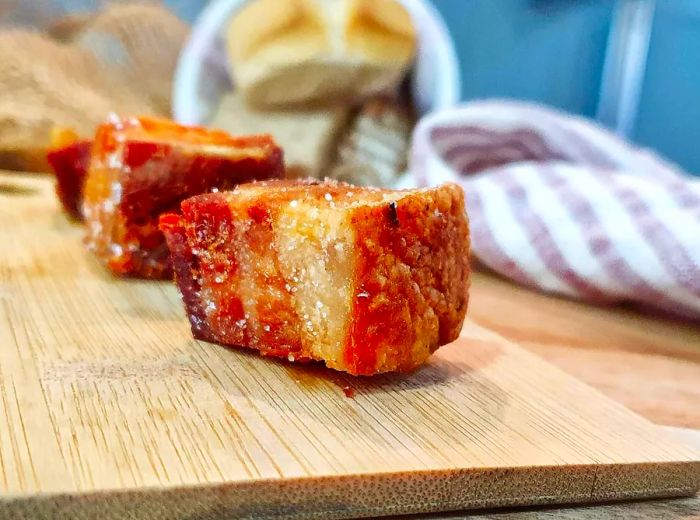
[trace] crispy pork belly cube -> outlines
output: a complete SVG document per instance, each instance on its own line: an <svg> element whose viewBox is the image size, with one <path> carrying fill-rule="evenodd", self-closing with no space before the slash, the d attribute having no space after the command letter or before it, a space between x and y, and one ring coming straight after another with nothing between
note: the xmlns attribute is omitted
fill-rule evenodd
<svg viewBox="0 0 700 520"><path fill-rule="evenodd" d="M98 128L92 150L92 157L84 191L83 212L86 222L88 246L113 273L148 278L163 278L171 275L171 263L165 239L158 227L158 217L164 212L177 211L181 201L191 196L212 191L230 189L239 183L283 176L283 153L270 136L232 137L225 132L178 125L170 121L145 118L114 119Z"/></svg>
<svg viewBox="0 0 700 520"><path fill-rule="evenodd" d="M329 367L359 376L392 371L408 372L422 364L435 349L458 338L467 309L469 273L469 233L462 189L453 183L430 189L401 191L357 187L333 181L317 182L288 180L243 184L231 192L202 195L183 201L181 214L162 215L160 222L173 256L175 275L195 338L226 345L250 347L264 354L296 360L321 360Z"/></svg>
<svg viewBox="0 0 700 520"><path fill-rule="evenodd" d="M74 219L82 220L81 206L83 188L89 165L92 141L81 139L73 131L66 129L53 129L51 138L52 147L47 154L47 160L56 178L56 193L66 213Z"/></svg>

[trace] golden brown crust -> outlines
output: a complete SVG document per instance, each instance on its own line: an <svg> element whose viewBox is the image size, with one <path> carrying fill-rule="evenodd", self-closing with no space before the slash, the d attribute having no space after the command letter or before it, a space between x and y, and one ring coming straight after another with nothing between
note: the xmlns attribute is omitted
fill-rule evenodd
<svg viewBox="0 0 700 520"><path fill-rule="evenodd" d="M462 189L455 185L446 185L433 190L427 190L379 206L361 207L355 210L351 220L356 236L357 261L355 275L356 294L362 294L353 301L351 328L346 349L346 363L356 373L372 373L376 371L408 371L421 363L437 348L456 339L462 326L468 302L469 254L469 240Z"/></svg>
<svg viewBox="0 0 700 520"><path fill-rule="evenodd" d="M406 8L397 0L258 0L248 3L231 17L226 33L227 47L236 86L243 94L248 103L259 108L325 106L358 103L370 96L395 89L400 83L414 58L416 49L416 29Z"/></svg>
<svg viewBox="0 0 700 520"><path fill-rule="evenodd" d="M195 337L228 345L240 345L292 360L317 359L336 369L363 375L392 371L410 371L422 364L435 349L457 338L468 306L469 240L463 193L457 185L446 185L435 189L400 191L363 188L335 182L292 181L286 180L242 185L232 192L203 195L182 202L182 216L168 215L161 218L161 229L165 232L173 257L177 283L182 293Z"/></svg>

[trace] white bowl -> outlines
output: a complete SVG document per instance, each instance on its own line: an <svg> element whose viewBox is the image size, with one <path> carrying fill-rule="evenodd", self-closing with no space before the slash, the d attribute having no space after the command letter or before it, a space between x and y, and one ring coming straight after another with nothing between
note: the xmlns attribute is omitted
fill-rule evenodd
<svg viewBox="0 0 700 520"><path fill-rule="evenodd" d="M207 123L218 106L221 97L233 88L228 69L223 32L231 15L248 0L212 0L202 12L195 23L188 41L182 51L174 77L172 110L175 120L183 124L202 125ZM461 87L457 57L451 37L440 14L429 0L400 0L411 14L418 30L418 50L416 62L412 72L412 83L413 95L420 114L453 106L459 101Z"/></svg>

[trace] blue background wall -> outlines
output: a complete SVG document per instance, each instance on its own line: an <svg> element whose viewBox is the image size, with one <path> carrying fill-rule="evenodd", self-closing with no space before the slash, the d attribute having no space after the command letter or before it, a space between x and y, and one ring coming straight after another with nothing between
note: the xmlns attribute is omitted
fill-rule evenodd
<svg viewBox="0 0 700 520"><path fill-rule="evenodd" d="M463 96L467 99L486 97L512 97L545 102L560 108L591 116L595 114L602 69L613 4L611 0L590 1L528 0L436 0L435 3L443 15L455 40L462 69Z"/></svg>
<svg viewBox="0 0 700 520"><path fill-rule="evenodd" d="M465 99L504 96L537 101L591 117L595 116L606 47L615 4L614 0L433 0L445 19L455 40L462 68L463 95ZM693 173L700 174L700 0L657 0L648 58L637 119L631 138L642 145L653 148Z"/></svg>

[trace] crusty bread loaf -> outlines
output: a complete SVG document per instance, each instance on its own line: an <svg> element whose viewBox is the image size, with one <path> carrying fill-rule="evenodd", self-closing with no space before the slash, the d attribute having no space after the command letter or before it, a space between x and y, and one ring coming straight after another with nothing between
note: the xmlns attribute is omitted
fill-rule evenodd
<svg viewBox="0 0 700 520"><path fill-rule="evenodd" d="M242 89L249 103L263 107L296 104L322 104L349 101L354 102L396 86L412 62L416 46L416 33L410 15L397 0L253 0L233 15L228 27L227 40L232 71L237 88Z"/></svg>
<svg viewBox="0 0 700 520"><path fill-rule="evenodd" d="M55 126L69 127L85 138L92 136L96 127L110 112L167 115L170 111L171 80L179 50L187 35L187 27L163 6L156 3L111 2L100 13L72 18L64 24L55 24L48 33L56 38L24 30L0 30L0 167L33 171L50 171L45 157L50 147L50 131Z"/></svg>
<svg viewBox="0 0 700 520"><path fill-rule="evenodd" d="M257 349L264 355L283 357L292 361L322 360L327 366L354 374L368 375L391 371L410 371L422 364L435 349L458 338L468 304L469 236L462 189L453 183L430 189L400 191L358 187L332 181L281 181L242 184L233 191L197 196L182 202L182 216L170 214L159 219L172 255L176 278L196 339Z"/></svg>
<svg viewBox="0 0 700 520"><path fill-rule="evenodd" d="M95 125L112 110L150 113L149 105L141 100L121 78L112 76L99 61L88 51L58 43L38 34L17 30L0 32L0 88L4 94L0 98L0 167L36 171L49 171L45 156L51 145L50 136L52 128L57 125L72 128L82 136L90 136L94 131Z"/></svg>
<svg viewBox="0 0 700 520"><path fill-rule="evenodd" d="M167 117L171 111L172 80L181 48L189 34L189 27L160 2L135 2L110 2L106 8L89 19L80 30L73 35L72 44L88 50L117 75L134 87L135 92L153 108L153 113Z"/></svg>

